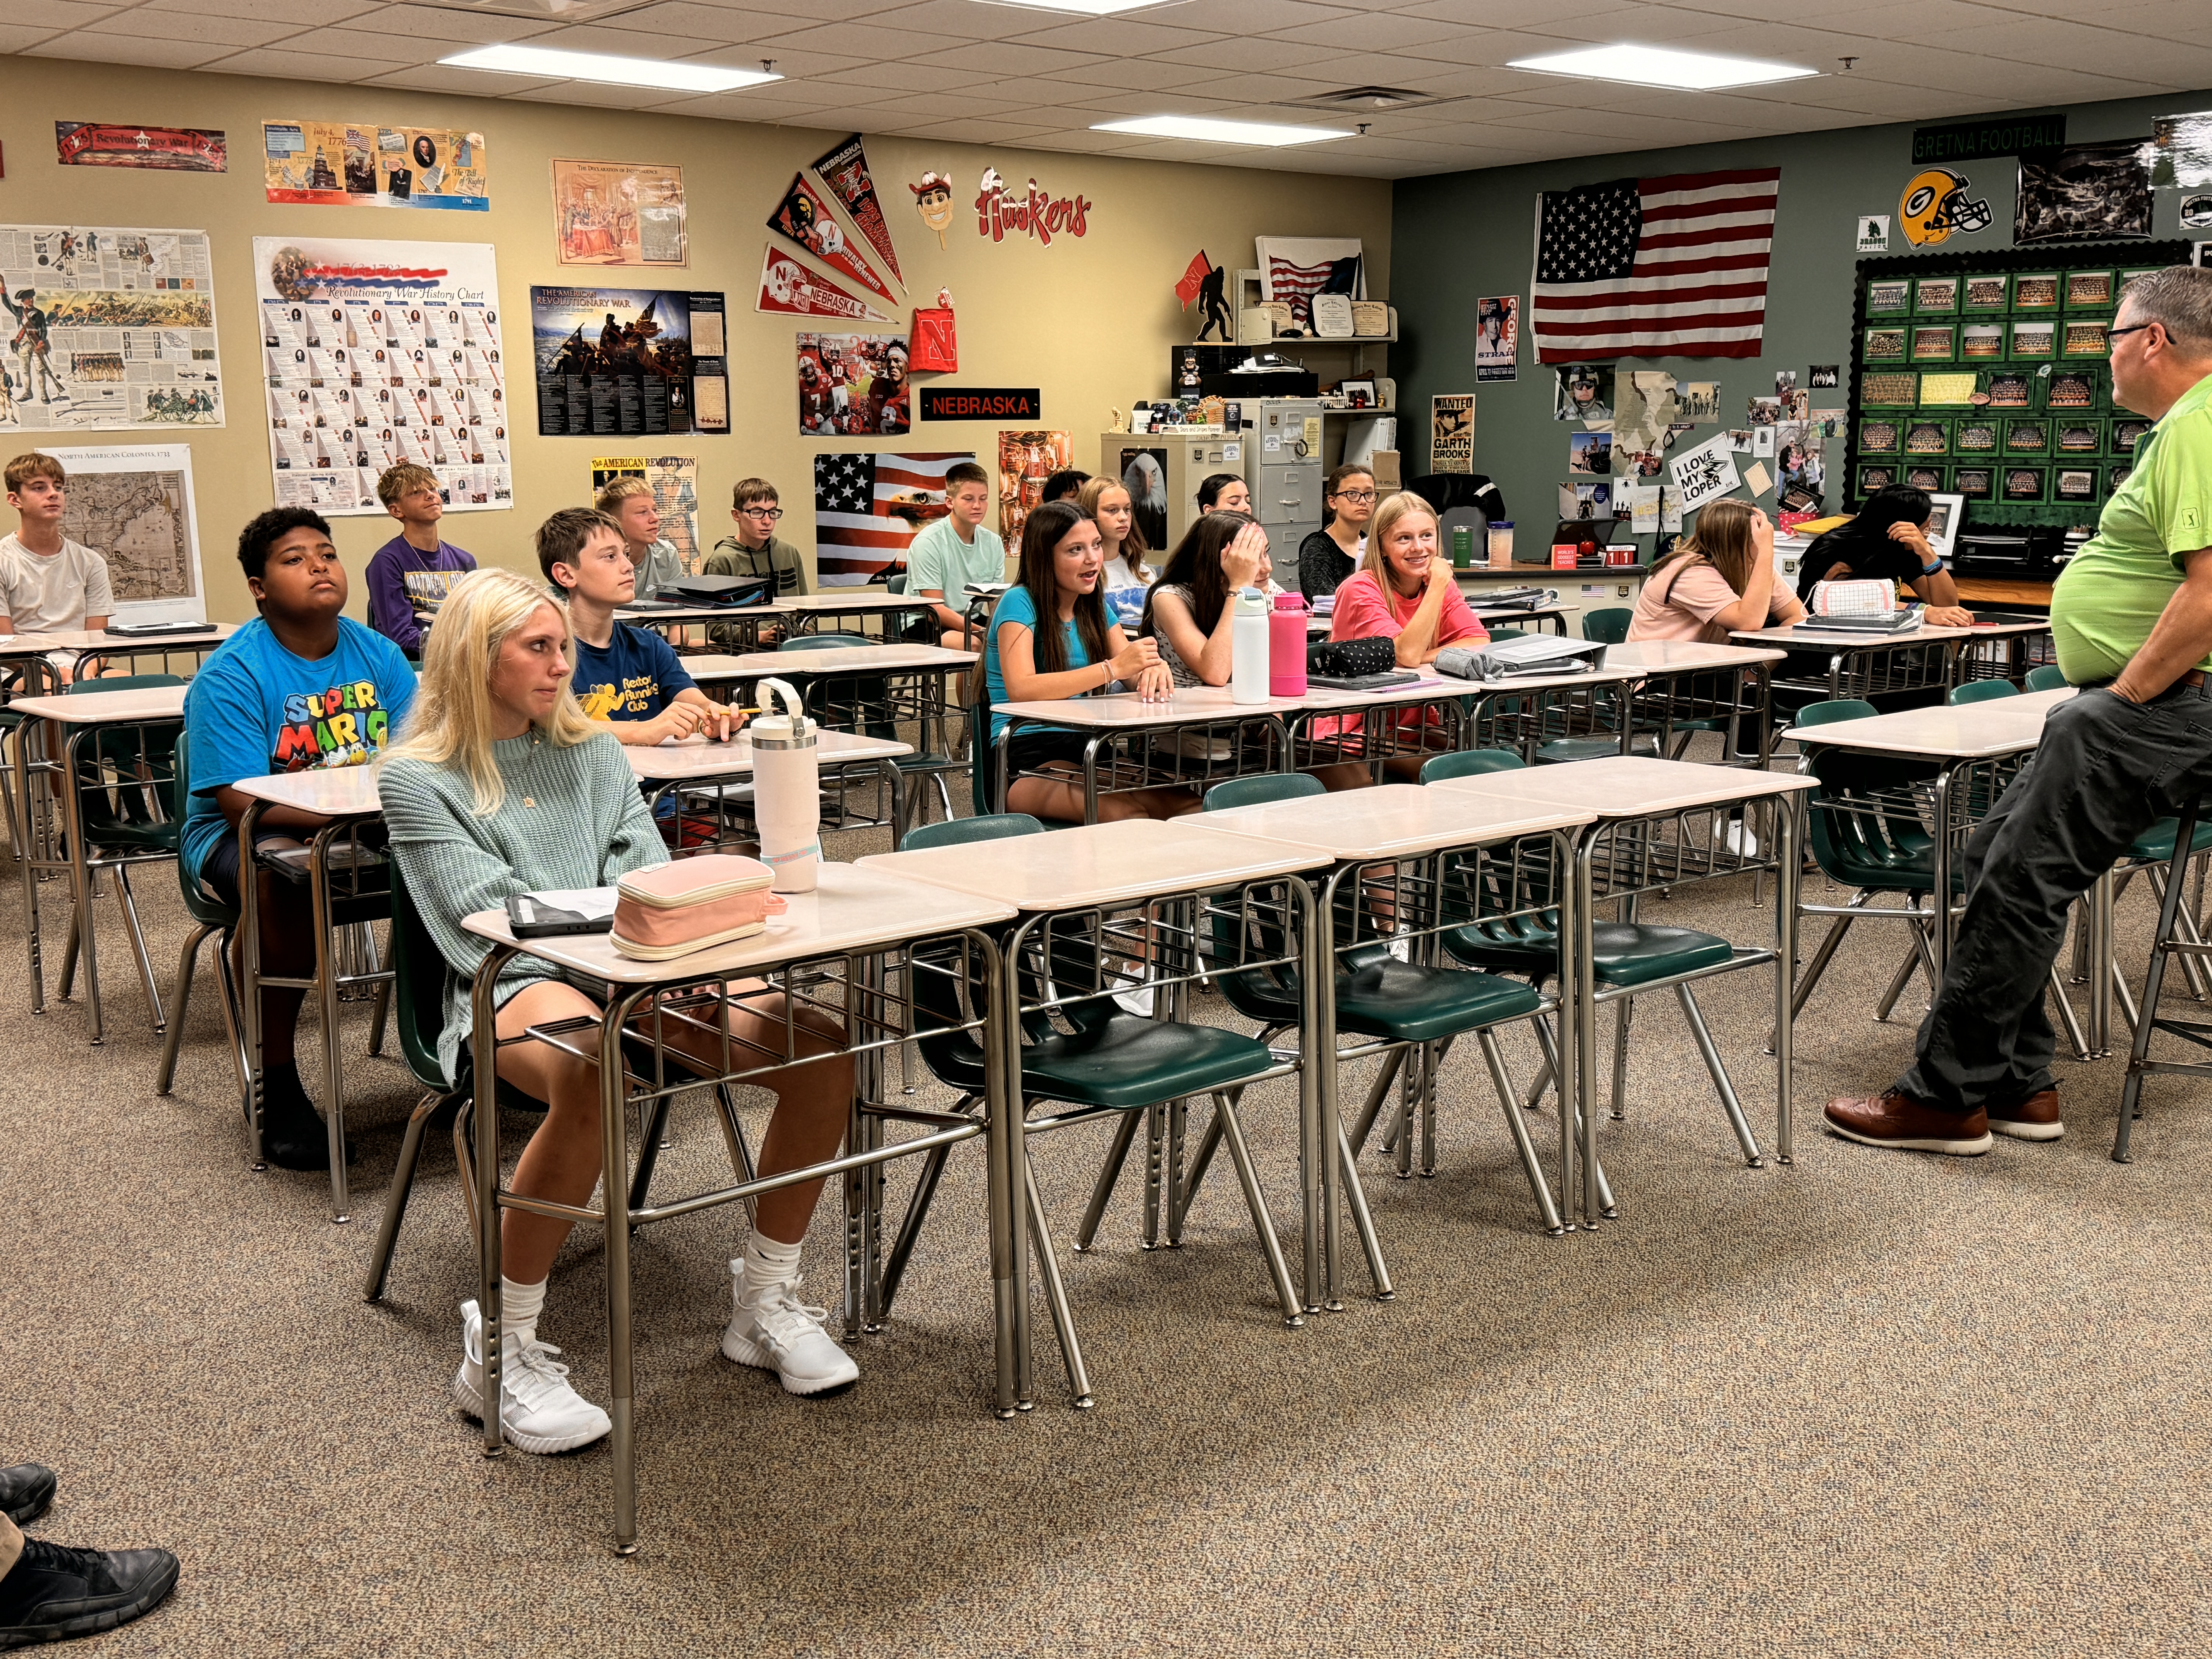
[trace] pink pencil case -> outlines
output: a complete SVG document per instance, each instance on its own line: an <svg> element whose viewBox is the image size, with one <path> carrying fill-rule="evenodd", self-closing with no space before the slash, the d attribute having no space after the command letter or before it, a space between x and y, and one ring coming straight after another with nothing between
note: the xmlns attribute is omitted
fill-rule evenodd
<svg viewBox="0 0 2212 1659"><path fill-rule="evenodd" d="M785 911L786 902L769 890L774 872L757 860L729 854L708 854L678 860L620 878L610 940L618 953L635 960L662 961L764 932L768 915Z"/></svg>

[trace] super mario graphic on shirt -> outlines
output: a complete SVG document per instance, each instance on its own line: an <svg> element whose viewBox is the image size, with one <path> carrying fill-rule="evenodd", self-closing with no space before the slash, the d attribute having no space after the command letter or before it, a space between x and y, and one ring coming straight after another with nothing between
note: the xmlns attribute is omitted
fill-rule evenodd
<svg viewBox="0 0 2212 1659"><path fill-rule="evenodd" d="M331 686L319 693L295 694L285 698L282 724L270 759L270 770L276 773L364 764L373 759L386 740L389 727L389 713L380 703L375 683L364 679Z"/></svg>

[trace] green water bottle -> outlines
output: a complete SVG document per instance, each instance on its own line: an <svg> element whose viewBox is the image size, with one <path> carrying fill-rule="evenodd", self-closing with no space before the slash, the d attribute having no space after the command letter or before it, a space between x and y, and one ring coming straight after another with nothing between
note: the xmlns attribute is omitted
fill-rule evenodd
<svg viewBox="0 0 2212 1659"><path fill-rule="evenodd" d="M1455 526L1451 532L1452 562L1455 568L1461 571L1471 568L1473 554L1473 532L1471 526Z"/></svg>

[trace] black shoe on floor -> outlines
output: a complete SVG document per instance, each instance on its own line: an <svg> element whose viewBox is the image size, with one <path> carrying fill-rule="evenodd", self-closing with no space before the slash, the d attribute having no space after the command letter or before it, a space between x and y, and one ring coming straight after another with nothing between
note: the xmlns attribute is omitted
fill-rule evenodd
<svg viewBox="0 0 2212 1659"><path fill-rule="evenodd" d="M326 1172L329 1166L328 1131L326 1123L297 1081L295 1073L285 1077L272 1067L264 1079L263 1115L263 1142L265 1161L278 1168L300 1172ZM347 1165L355 1164L357 1156L349 1139L343 1146Z"/></svg>
<svg viewBox="0 0 2212 1659"><path fill-rule="evenodd" d="M39 1464L28 1462L0 1469L0 1511L18 1526L27 1524L46 1510L56 1492L57 1480L54 1471Z"/></svg>
<svg viewBox="0 0 2212 1659"><path fill-rule="evenodd" d="M174 1587L180 1565L175 1554L159 1549L100 1552L65 1547L27 1537L20 1560L0 1582L0 1650L105 1632L141 1616L163 1600Z"/></svg>

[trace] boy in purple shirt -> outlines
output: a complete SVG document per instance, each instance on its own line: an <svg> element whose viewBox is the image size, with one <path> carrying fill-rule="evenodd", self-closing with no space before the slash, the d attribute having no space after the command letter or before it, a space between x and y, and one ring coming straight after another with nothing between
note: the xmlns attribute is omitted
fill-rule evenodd
<svg viewBox="0 0 2212 1659"><path fill-rule="evenodd" d="M422 617L435 611L459 575L477 568L473 556L441 540L438 527L445 507L438 477L428 469L409 462L387 468L378 479L378 497L401 526L401 533L376 551L367 567L370 625L393 641L411 659L420 658L424 631Z"/></svg>

